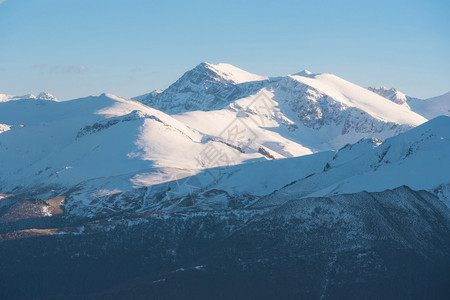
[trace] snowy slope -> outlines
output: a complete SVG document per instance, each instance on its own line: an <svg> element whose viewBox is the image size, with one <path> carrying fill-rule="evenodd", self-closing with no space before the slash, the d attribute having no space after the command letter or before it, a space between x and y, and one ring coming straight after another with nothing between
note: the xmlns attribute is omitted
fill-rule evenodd
<svg viewBox="0 0 450 300"><path fill-rule="evenodd" d="M247 82L258 81L268 80L270 78L263 76L257 75L243 70L232 65L224 63L222 63L215 65L207 63L206 64L207 67L215 72L219 77L224 79L228 81L232 81L233 83L238 84Z"/></svg>
<svg viewBox="0 0 450 300"><path fill-rule="evenodd" d="M369 87L368 89L396 103L404 106L428 119L431 119L436 117L442 115L450 116L450 92L443 95L426 99L421 99L415 98L408 96L393 88L389 89L382 87L377 88Z"/></svg>
<svg viewBox="0 0 450 300"><path fill-rule="evenodd" d="M164 179L141 175L150 173L170 171L170 177L179 172L194 172L210 166L203 161L202 151L211 147L234 159L230 161L213 161L214 165L238 163L248 159L260 158L265 160L264 156L256 151L248 153L242 153L223 142L208 138L204 135L187 127L172 117L135 101L110 95L104 94L98 97L91 97L63 102L52 102L41 100L22 100L0 103L0 116L2 132L0 136L0 182L2 191L24 190L44 185L51 186L55 189L60 187L67 188L87 180L125 175L125 185L129 188L137 182L130 179L139 176L141 185L149 185Z"/></svg>
<svg viewBox="0 0 450 300"><path fill-rule="evenodd" d="M424 122L424 118L402 107L387 100L386 99L368 91L368 90L351 83L331 74L320 74L312 78L300 76L291 76L295 79L317 90L322 93L327 95L338 101L347 107L354 107L366 112L377 119L400 124L407 124L416 126Z"/></svg>
<svg viewBox="0 0 450 300"><path fill-rule="evenodd" d="M355 144L346 146L337 152L328 151L299 157L272 161L259 161L232 166L205 169L194 174L187 172L161 180L159 184L149 182L134 190L125 189L117 184L126 181L124 177L117 182L108 179L100 178L78 186L79 190L69 195L67 206L73 214L94 214L105 213L105 206L110 211L118 212L125 208L141 211L187 211L230 209L251 206L256 208L283 204L287 201L307 197L326 196L364 191L375 192L399 187L405 185L415 190L425 189L440 196L450 184L450 173L447 167L450 163L448 154L450 150L450 117L440 117L411 130L383 142L374 138L364 139ZM165 177L162 172L147 175ZM109 193L117 194L111 203ZM445 197L440 198L450 207Z"/></svg>
<svg viewBox="0 0 450 300"><path fill-rule="evenodd" d="M412 110L420 114L429 119L442 115L450 116L450 92L446 93L446 94L439 96L423 100L419 99L411 98L408 102Z"/></svg>
<svg viewBox="0 0 450 300"><path fill-rule="evenodd" d="M409 131L387 140L383 143L375 139L367 139L353 145L348 145L337 152L332 159L327 162L321 172L305 178L279 191L279 195L275 194L261 201L260 205L266 205L275 201L283 195L289 198L295 198L309 196L321 196L364 191L374 192L405 185L415 190L424 189L431 191L442 186L447 186L450 182L450 155L450 117L441 116Z"/></svg>
<svg viewBox="0 0 450 300"><path fill-rule="evenodd" d="M408 100L408 96L407 96L403 93L399 91L394 88L389 89L385 87L368 87L367 89L375 93L400 105L402 105L408 108L409 108L409 106L407 102Z"/></svg>
<svg viewBox="0 0 450 300"><path fill-rule="evenodd" d="M311 139L311 147L319 150L332 149L337 149L348 143L355 143L361 138L373 136L384 140L389 137L405 131L426 121L426 119L406 109L360 87L333 75L327 74L308 74L304 76L295 75L286 77L273 83L274 100L280 103L280 109L284 116L293 121L296 128L292 132L293 139Z"/></svg>
<svg viewBox="0 0 450 300"><path fill-rule="evenodd" d="M179 120L136 101L106 94L96 97L90 97L61 102L27 99L0 103L0 119L2 123L0 139L0 193L17 195L23 193L46 199L61 195L67 196L66 209L72 213L83 215L104 212L119 211L137 205L152 206L156 205L153 198L161 189L165 189L183 179L197 174L201 186L206 187L216 184L224 175L221 167L212 176L209 170L219 167L262 161L308 154L312 152L274 132L260 130L257 136L241 137L241 129L249 131L260 129L244 114L240 117L228 110L225 120L221 120L214 115L204 116L202 122L217 130L203 132L189 127ZM240 182L232 181L236 188L229 191L232 195L260 190L257 194L272 191L283 186L287 177L291 180L298 179L296 172L292 169L289 176L280 174L278 181L267 184L272 174L267 172L246 192L246 186L238 187ZM313 172L320 164L311 164L303 172ZM234 135L234 125L226 124L230 120L234 120L239 135ZM172 189L173 195L165 200L190 192L188 188L179 195ZM240 167L227 171L235 174ZM246 172L243 176L253 176L251 172ZM155 187L146 192L147 187ZM141 201L134 201L141 196Z"/></svg>
<svg viewBox="0 0 450 300"><path fill-rule="evenodd" d="M317 170L331 154L316 156L320 163L306 163L300 173L293 169L285 173L284 162L275 163L275 167L280 168L279 179L270 182L274 172L261 173L254 183L240 186L243 177L254 177L251 165L260 161L310 154L310 150L271 131L261 129L247 114L239 115L229 110L218 112L225 113L223 120L214 114L202 117L202 124L209 125L198 130L178 119L136 101L106 94L96 97L90 97L61 102L27 99L0 103L0 119L2 123L0 135L0 193L16 195L25 194L44 199L60 196L66 197L65 208L73 214L87 215L116 212L126 209L150 208L161 207L155 200L170 201L174 198L192 194L190 186L182 186L180 191L175 190L185 178L194 176L204 192L221 181L219 188L231 187L225 191L232 197L250 193L261 195L282 187L286 180L292 181ZM225 198L217 202L220 207L227 202ZM199 206L210 207L214 206L207 203ZM167 189L171 189L170 195L166 195ZM206 200L208 195L200 195ZM234 123L228 124L231 119Z"/></svg>
<svg viewBox="0 0 450 300"><path fill-rule="evenodd" d="M256 207L276 205L288 200L311 196L324 196L358 192L366 190L371 192L380 191L405 185L417 190L424 189L437 193L450 184L450 174L447 167L450 162L447 154L450 150L450 117L441 117L426 123L416 128L383 142L375 138L365 139L353 145L348 145L336 153L330 151L294 158L271 161L259 161L226 167L205 169L197 173L187 172L168 177L160 172L146 175L153 179L159 176L165 180L144 183L140 186L148 188L132 190L118 186L127 178L121 178L117 181L101 178L91 181L80 186L81 190L69 195L69 208L73 214L93 214L104 213L105 205L112 211L117 212L125 208L137 210L196 210L227 209L251 205L257 201ZM108 201L112 195L107 193L117 194L113 202Z"/></svg>

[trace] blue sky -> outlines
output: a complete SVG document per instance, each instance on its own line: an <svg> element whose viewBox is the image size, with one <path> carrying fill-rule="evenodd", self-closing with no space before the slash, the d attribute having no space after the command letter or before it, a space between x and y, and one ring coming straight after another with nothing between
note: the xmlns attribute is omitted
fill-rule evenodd
<svg viewBox="0 0 450 300"><path fill-rule="evenodd" d="M194 1L81 0L0 0L0 93L17 95L47 91L64 100L107 92L130 97L168 86L188 70L203 61L214 63L227 62L254 73L271 76L284 75L307 69L311 71L332 73L361 85L396 87L409 95L424 98L439 95L450 91L450 0L422 1L319 1Z"/></svg>

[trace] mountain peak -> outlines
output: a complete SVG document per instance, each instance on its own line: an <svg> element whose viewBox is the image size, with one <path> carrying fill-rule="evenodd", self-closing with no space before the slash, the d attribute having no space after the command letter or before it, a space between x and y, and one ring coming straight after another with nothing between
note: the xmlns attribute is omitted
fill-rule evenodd
<svg viewBox="0 0 450 300"><path fill-rule="evenodd" d="M56 97L49 93L45 92L42 92L38 94L35 98L40 100L57 101L59 100Z"/></svg>
<svg viewBox="0 0 450 300"><path fill-rule="evenodd" d="M203 62L194 68L186 72L174 83L165 90L161 92L151 93L133 98L133 99L163 111L173 113L180 113L188 111L201 110L205 111L210 110L221 109L237 99L245 97L260 90L266 84L270 82L268 77L258 75L250 73L232 65L224 63L214 64Z"/></svg>
<svg viewBox="0 0 450 300"><path fill-rule="evenodd" d="M393 102L398 104L407 106L407 96L396 89L395 88L379 87L368 87L367 89L379 95L392 101Z"/></svg>
<svg viewBox="0 0 450 300"><path fill-rule="evenodd" d="M291 74L297 76L312 77L314 74L313 73L306 69L305 69L301 71L293 74Z"/></svg>
<svg viewBox="0 0 450 300"><path fill-rule="evenodd" d="M215 73L220 77L228 81L238 84L247 82L258 81L268 80L268 77L255 74L248 72L230 64L224 63L220 63L215 65L207 62L203 62L196 67L207 68Z"/></svg>

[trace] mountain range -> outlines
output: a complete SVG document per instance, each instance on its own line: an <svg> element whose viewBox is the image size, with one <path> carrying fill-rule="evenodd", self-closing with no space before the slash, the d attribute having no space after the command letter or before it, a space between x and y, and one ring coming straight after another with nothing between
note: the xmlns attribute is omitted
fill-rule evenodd
<svg viewBox="0 0 450 300"><path fill-rule="evenodd" d="M444 297L448 290L448 274L450 247L450 155L450 93L425 100L410 97L394 89L361 87L332 74L314 74L306 70L288 76L270 77L253 74L228 64L200 63L167 88L129 99L109 94L62 101L47 93L22 96L0 95L0 254L12 256L12 249L20 249L21 255L0 264L0 275L9 274L6 280L0 281L0 291L9 297L42 297L62 295L95 295L104 297L130 295L182 298L173 288L183 286L188 296L204 298L228 298L231 294L223 292L230 286L244 299L257 288L262 296L270 294L270 287L294 291L287 298L338 298L348 292L357 297L405 296L408 290L418 292L411 297L421 298L432 287L437 298ZM50 269L62 266L67 272L60 279L55 273L42 282L36 282L31 290L23 291L20 283L39 275L28 272L22 264L25 260L37 268L49 260ZM409 275L416 268L431 276L419 284L420 274ZM105 264L111 264L111 278L104 279ZM91 273L84 282L76 276ZM124 273L119 272L119 265L128 264ZM305 287L296 289L296 282L303 282ZM205 289L205 281L217 289ZM238 280L248 280L248 285L240 285ZM129 249L112 252L117 246ZM95 239L104 241L99 249ZM407 258L415 262L406 267ZM98 266L94 272L89 264Z"/></svg>

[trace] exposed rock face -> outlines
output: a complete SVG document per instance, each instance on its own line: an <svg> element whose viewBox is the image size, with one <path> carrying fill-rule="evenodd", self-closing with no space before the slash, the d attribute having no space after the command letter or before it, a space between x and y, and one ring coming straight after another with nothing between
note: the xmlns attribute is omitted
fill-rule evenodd
<svg viewBox="0 0 450 300"><path fill-rule="evenodd" d="M203 110L205 111L224 108L233 101L238 99L255 93L264 86L264 82L254 82L236 83L222 77L206 63L202 63L193 69L187 72L167 89L159 93L152 93L143 99L138 100L151 107L156 108L165 112L174 114L188 111Z"/></svg>
<svg viewBox="0 0 450 300"><path fill-rule="evenodd" d="M287 105L297 116L297 121L310 128L318 130L327 125L342 127L342 134L347 134L353 132L369 134L376 134L385 131L393 131L395 135L405 131L411 128L411 126L384 121L376 118L361 109L347 106L341 102L337 101L332 97L321 92L312 87L287 77L280 81L273 84L274 92L276 96L274 98L279 102Z"/></svg>
<svg viewBox="0 0 450 300"><path fill-rule="evenodd" d="M389 89L385 87L368 87L368 91L369 90L378 94L398 104L407 106L409 109L409 106L407 102L408 101L408 97L404 94L394 88Z"/></svg>

